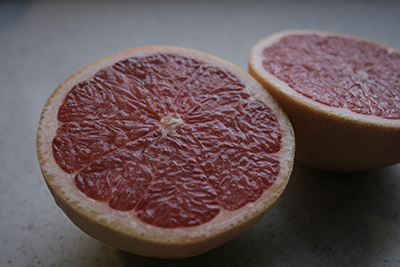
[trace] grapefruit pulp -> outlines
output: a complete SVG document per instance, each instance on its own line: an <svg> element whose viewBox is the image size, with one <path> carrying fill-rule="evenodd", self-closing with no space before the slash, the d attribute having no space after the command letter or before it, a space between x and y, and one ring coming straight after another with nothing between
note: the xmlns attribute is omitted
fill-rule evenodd
<svg viewBox="0 0 400 267"><path fill-rule="evenodd" d="M290 30L276 33L266 37L254 45L249 55L249 73L265 87L284 109L292 123L296 137L296 161L315 168L333 171L362 171L386 166L400 162L400 52L384 45L360 38L337 33L306 30Z"/></svg>
<svg viewBox="0 0 400 267"><path fill-rule="evenodd" d="M139 255L163 258L184 258L200 254L226 243L258 222L274 205L287 185L292 169L294 153L294 137L292 128L287 116L271 96L247 73L226 61L202 52L176 47L155 46L125 50L99 60L78 71L62 83L50 97L43 108L37 135L37 153L43 176L58 205L75 224L89 235L111 246Z"/></svg>

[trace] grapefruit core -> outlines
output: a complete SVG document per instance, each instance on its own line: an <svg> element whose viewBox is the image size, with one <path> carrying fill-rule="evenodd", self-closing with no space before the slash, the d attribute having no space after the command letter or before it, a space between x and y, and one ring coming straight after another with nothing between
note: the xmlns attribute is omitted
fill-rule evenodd
<svg viewBox="0 0 400 267"><path fill-rule="evenodd" d="M333 171L362 171L386 166L400 162L400 52L384 45L360 38L337 33L306 30L290 30L276 33L266 37L254 45L249 55L249 73L265 87L284 109L292 123L296 137L296 161L315 168Z"/></svg>
<svg viewBox="0 0 400 267"><path fill-rule="evenodd" d="M294 134L287 116L266 90L247 73L230 63L208 54L183 48L157 46L131 49L116 53L97 61L78 71L62 83L48 99L42 112L37 137L37 153L43 176L58 205L75 224L89 235L111 246L139 255L163 258L184 258L200 254L222 245L240 234L257 222L272 208L287 185L292 169L294 154Z"/></svg>

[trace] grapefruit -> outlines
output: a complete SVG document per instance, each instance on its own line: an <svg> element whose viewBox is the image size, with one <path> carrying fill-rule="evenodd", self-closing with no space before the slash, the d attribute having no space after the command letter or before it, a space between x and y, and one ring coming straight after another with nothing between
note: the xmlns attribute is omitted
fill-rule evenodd
<svg viewBox="0 0 400 267"><path fill-rule="evenodd" d="M284 109L292 123L296 137L296 161L315 168L332 171L362 171L394 164L400 162L400 52L390 47L357 37L337 33L307 30L290 30L275 33L262 39L253 46L249 58L249 73L263 85Z"/></svg>
<svg viewBox="0 0 400 267"><path fill-rule="evenodd" d="M246 72L223 60L202 52L176 47L155 46L125 50L103 58L83 68L64 81L49 98L42 111L37 136L37 154L44 178L57 204L76 225L89 235L111 246L139 255L163 258L184 258L200 254L222 245L245 231L262 218L274 205L287 185L292 169L294 154L294 134L287 116L267 91Z"/></svg>

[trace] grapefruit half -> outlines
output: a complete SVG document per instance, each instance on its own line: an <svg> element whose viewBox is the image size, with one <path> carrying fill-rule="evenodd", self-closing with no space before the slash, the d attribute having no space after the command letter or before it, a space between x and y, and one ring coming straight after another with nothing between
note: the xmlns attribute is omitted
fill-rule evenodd
<svg viewBox="0 0 400 267"><path fill-rule="evenodd" d="M333 171L362 171L386 166L400 162L400 52L392 48L364 39L337 33L307 30L289 30L276 33L266 37L254 45L249 55L249 73L265 87L284 109L292 123L296 137L296 161L315 168Z"/></svg>
<svg viewBox="0 0 400 267"><path fill-rule="evenodd" d="M76 225L89 235L109 245L138 255L163 258L184 258L200 254L222 245L245 231L262 218L274 205L287 185L292 169L294 154L294 134L287 116L266 90L247 73L226 61L202 52L176 47L155 46L125 50L101 59L78 71L62 83L49 98L42 111L37 136L37 153L43 176L57 204Z"/></svg>

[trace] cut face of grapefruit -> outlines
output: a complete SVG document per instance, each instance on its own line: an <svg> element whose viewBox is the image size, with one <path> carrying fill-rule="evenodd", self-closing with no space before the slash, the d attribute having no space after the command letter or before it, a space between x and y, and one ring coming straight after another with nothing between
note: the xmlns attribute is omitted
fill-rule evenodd
<svg viewBox="0 0 400 267"><path fill-rule="evenodd" d="M242 70L223 60L201 52L175 47L146 47L122 51L95 62L75 73L58 87L46 103L40 120L37 138L38 159L46 182L57 203L70 219L85 232L104 243L129 252L145 256L165 258L182 258L201 254L225 243L246 230L261 219L273 206L285 188L291 173L294 154L294 139L292 127L284 112L259 83Z"/></svg>
<svg viewBox="0 0 400 267"><path fill-rule="evenodd" d="M386 166L400 162L400 52L392 48L363 39L336 33L304 30L295 30L275 33L261 40L252 48L249 59L249 73L259 81L273 96L283 108L292 122L296 137L296 160L306 165L320 169L334 171L361 171Z"/></svg>

